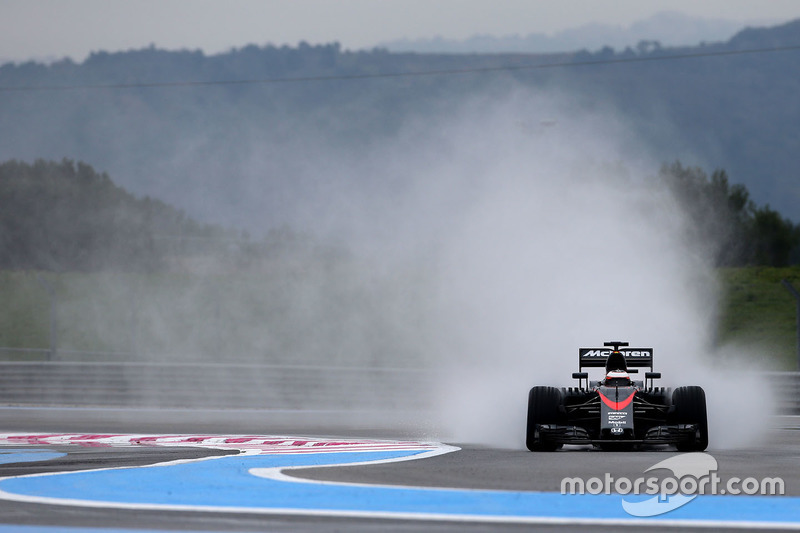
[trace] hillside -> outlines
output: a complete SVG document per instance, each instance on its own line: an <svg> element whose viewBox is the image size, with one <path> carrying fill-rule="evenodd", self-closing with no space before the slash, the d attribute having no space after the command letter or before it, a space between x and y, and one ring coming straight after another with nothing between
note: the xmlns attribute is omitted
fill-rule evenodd
<svg viewBox="0 0 800 533"><path fill-rule="evenodd" d="M552 123L560 130L581 129L587 116L604 109L624 123L656 159L726 169L733 182L745 184L758 204L768 203L789 218L800 221L800 189L797 185L800 108L800 53L797 49L765 53L735 53L754 49L800 46L800 20L779 27L744 30L725 43L672 49L644 43L640 48L564 54L433 55L390 53L384 50L349 52L337 46L247 47L211 57L195 51L168 51L151 48L119 53L97 52L81 63L3 65L0 69L0 160L73 159L89 161L113 174L121 185L135 194L159 198L204 221L260 232L287 223L325 224L317 215L331 193L340 189L393 195L396 183L370 181L385 160L406 157L395 153L384 155L378 148L390 142L402 148L404 136L432 130L476 103L522 100L506 128ZM567 102L560 107L525 106L522 94L540 95L545 93ZM310 77L307 82L194 85L199 81L221 82ZM564 63L560 68L527 68L478 72L474 69ZM465 70L462 74L394 77L395 73ZM660 60L668 56L719 53L732 55ZM401 169L391 179L404 180ZM318 80L333 76L347 79Z"/></svg>
<svg viewBox="0 0 800 533"><path fill-rule="evenodd" d="M109 175L96 172L90 165L65 160L58 162L38 160L32 164L11 160L0 165L0 262L0 269L11 270L86 271L151 271L164 269L178 258L219 253L219 241L239 235L228 230L198 223L179 210L150 197L138 198L113 183Z"/></svg>
<svg viewBox="0 0 800 533"><path fill-rule="evenodd" d="M642 40L656 40L667 46L683 46L703 42L714 42L727 40L744 26L740 22L722 19L707 19L688 15L675 11L662 11L628 26L594 23L566 29L549 34L544 33L518 34L501 36L477 35L462 40L448 39L439 36L431 39L403 39L384 42L381 46L395 52L444 53L471 53L516 52L528 53L559 52L586 48L593 49L607 46L622 48Z"/></svg>

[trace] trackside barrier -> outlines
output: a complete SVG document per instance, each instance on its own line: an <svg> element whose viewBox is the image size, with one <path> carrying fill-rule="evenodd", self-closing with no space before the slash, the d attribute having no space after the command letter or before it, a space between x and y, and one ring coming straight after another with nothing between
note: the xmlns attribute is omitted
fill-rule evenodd
<svg viewBox="0 0 800 533"><path fill-rule="evenodd" d="M44 362L0 362L0 404L27 406L67 405L74 406L259 409L415 409L427 406L432 387L429 373L415 369L284 365L120 363Z"/></svg>
<svg viewBox="0 0 800 533"><path fill-rule="evenodd" d="M43 406L54 405L132 407L260 409L415 409L430 406L436 393L435 374L428 370L400 368L284 365L157 363L40 362L0 362L0 405ZM764 374L775 393L779 414L800 415L800 372L769 372Z"/></svg>
<svg viewBox="0 0 800 533"><path fill-rule="evenodd" d="M778 409L780 414L800 415L800 372L767 372L765 374L769 382L771 387L774 391Z"/></svg>

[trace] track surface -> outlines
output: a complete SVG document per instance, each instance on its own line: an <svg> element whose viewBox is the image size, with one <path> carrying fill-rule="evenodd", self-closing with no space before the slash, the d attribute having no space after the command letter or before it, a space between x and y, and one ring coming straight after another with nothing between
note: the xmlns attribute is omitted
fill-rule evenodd
<svg viewBox="0 0 800 533"><path fill-rule="evenodd" d="M457 453L406 463L299 470L291 474L296 477L344 482L384 484L389 480L393 483L414 486L526 491L559 492L563 476L601 477L609 471L616 477L640 478L646 469L677 453L670 449L630 453L597 451L584 448L575 448L552 453L532 453L525 451L503 450L461 445L462 450ZM776 431L771 446L754 449L731 451L709 451L718 460L720 477L725 480L731 477L783 477L786 483L786 495L800 495L800 430L795 430Z"/></svg>
<svg viewBox="0 0 800 533"><path fill-rule="evenodd" d="M579 449L548 454L461 445L460 451L423 459L385 464L306 469L286 472L290 475L307 479L352 483L501 490L558 492L563 476L601 477L606 472L613 472L615 476L640 477L646 469L675 453L660 451L629 453L606 453ZM32 526L37 525L65 527L122 528L157 530L238 531L329 531L373 531L379 529L395 531L557 531L586 530L586 526L570 525L544 526L521 524L496 524L310 516L257 515L237 513L208 513L88 508L0 501L0 523ZM0 477L46 472L83 470L120 466L137 466L232 452L194 448L90 448L70 446L35 446L67 455L49 460L0 465ZM719 464L719 474L724 479L731 476L750 477L778 476L784 478L787 495L800 496L800 429L775 429L769 444L750 449L731 451L711 451ZM388 437L387 430L378 428L372 436L367 428L346 429L302 427L302 431L288 432L292 428L277 425L268 432L275 434L303 434ZM31 430L31 420L22 413L16 427L7 420L0 420L8 430ZM135 431L143 433L154 433L165 429L157 424L150 427L140 424ZM182 427L173 427L171 433L187 433L202 429L187 424ZM83 428L98 431L96 422L88 421ZM614 529L639 530L641 526L628 528L615 526ZM394 435L399 438L409 438L409 433ZM39 429L68 430L51 426ZM71 431L79 429L70 421ZM252 433L246 428L236 433ZM13 530L0 527L0 533ZM800 523L800 507L796 518Z"/></svg>

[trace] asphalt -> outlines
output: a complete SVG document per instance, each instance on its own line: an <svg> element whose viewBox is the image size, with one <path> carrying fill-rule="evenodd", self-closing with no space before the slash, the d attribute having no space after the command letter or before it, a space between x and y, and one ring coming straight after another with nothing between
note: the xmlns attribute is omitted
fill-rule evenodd
<svg viewBox="0 0 800 533"><path fill-rule="evenodd" d="M290 476L319 480L351 483L523 491L559 491L564 476L600 477L609 472L615 476L638 477L650 466L673 455L673 451L607 452L573 448L551 453L532 453L525 451L496 449L461 443L450 443L462 447L460 451L420 460L375 465L304 469L285 472ZM74 527L214 531L414 531L586 531L586 525L554 525L496 524L308 516L255 515L231 513L207 513L75 508L67 506L0 501L0 524ZM164 420L141 413L138 420L115 418L104 420L71 412L69 416L52 416L48 422L30 411L8 409L0 411L0 431L40 431L160 433L220 433L220 424L213 421L216 415L176 417L172 414L162 413ZM711 450L719 465L721 478L778 476L785 479L786 495L800 496L800 424L777 424L761 445L739 450ZM178 459L195 458L224 452L195 448L87 448L46 446L67 453L66 457L44 462L0 465L0 476L151 464ZM230 417L224 428L229 434L295 434L300 435L409 438L408 429L377 427L343 427L327 416L298 420L275 420L265 429L263 413L248 421L246 417ZM615 530L642 530L641 526L614 526Z"/></svg>

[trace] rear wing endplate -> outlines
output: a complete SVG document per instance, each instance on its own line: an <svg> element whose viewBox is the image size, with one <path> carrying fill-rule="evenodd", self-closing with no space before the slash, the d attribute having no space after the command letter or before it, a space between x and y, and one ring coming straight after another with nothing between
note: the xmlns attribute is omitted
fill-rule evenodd
<svg viewBox="0 0 800 533"><path fill-rule="evenodd" d="M624 356L626 363L629 368L644 367L649 367L652 372L653 368L653 348L626 348L618 349ZM579 369L595 367L605 367L606 362L612 350L608 348L579 348Z"/></svg>

